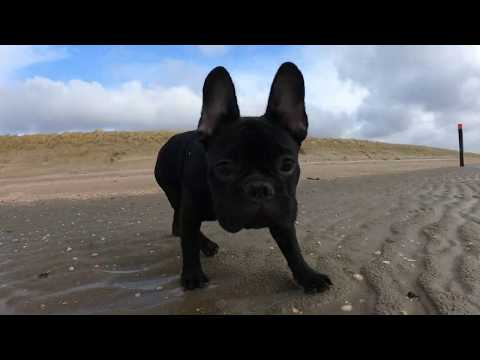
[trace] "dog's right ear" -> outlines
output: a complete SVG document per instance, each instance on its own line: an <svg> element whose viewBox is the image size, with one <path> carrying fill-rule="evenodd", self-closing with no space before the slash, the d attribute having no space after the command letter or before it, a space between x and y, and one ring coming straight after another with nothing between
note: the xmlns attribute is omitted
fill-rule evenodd
<svg viewBox="0 0 480 360"><path fill-rule="evenodd" d="M215 133L218 129L224 125L232 123L240 119L240 114L233 82L227 70L220 66L215 68L207 75L203 88L203 100L201 116L199 121L197 130L202 136L202 140L206 140Z"/></svg>

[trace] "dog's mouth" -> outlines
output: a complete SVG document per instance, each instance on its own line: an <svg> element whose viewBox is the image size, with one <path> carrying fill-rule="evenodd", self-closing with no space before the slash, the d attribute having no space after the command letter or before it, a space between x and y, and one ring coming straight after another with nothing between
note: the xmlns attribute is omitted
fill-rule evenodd
<svg viewBox="0 0 480 360"><path fill-rule="evenodd" d="M271 220L271 218L268 212L264 206L262 204L255 213L244 226L247 229L257 229L266 227L270 224Z"/></svg>
<svg viewBox="0 0 480 360"><path fill-rule="evenodd" d="M224 220L222 218L218 218L219 223L224 230L231 233L235 233L239 231L243 228L243 225L237 223Z"/></svg>
<svg viewBox="0 0 480 360"><path fill-rule="evenodd" d="M235 221L231 219L219 217L218 220L221 226L227 231L232 233L236 233L242 229L258 229L268 227L271 222L271 217L268 211L264 206L260 205L259 207L252 212L253 215L243 217L241 220Z"/></svg>

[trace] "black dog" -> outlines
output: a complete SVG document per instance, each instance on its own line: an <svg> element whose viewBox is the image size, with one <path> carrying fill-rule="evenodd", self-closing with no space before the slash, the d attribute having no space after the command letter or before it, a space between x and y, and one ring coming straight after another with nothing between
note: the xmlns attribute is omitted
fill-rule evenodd
<svg viewBox="0 0 480 360"><path fill-rule="evenodd" d="M174 211L172 230L173 235L180 236L183 256L182 284L187 290L202 287L209 281L202 269L200 258L200 250L207 256L212 256L219 250L217 245L200 232L201 222L218 220L221 226L229 232L237 232L243 228L256 229L267 227L283 253L296 281L308 292L324 291L332 284L328 277L311 269L303 258L296 237L295 223L297 212L296 189L300 174L298 155L300 145L307 135L308 123L304 100L304 80L302 74L294 64L287 62L280 67L273 81L265 115L258 117L240 117L234 86L229 74L224 67L217 67L208 74L203 87L203 106L197 130L175 135L160 149L155 169L155 178L166 194Z"/></svg>

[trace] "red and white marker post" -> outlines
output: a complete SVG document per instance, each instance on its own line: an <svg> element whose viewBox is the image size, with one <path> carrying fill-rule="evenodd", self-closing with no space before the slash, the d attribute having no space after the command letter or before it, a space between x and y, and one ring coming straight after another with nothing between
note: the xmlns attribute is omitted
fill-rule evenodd
<svg viewBox="0 0 480 360"><path fill-rule="evenodd" d="M460 167L464 167L464 159L463 140L463 124L461 123L458 124L459 143L459 149L460 163Z"/></svg>

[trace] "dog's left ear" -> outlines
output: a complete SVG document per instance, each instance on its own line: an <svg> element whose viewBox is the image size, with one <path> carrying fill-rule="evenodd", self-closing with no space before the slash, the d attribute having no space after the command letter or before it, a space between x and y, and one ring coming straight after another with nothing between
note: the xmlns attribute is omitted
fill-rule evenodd
<svg viewBox="0 0 480 360"><path fill-rule="evenodd" d="M304 100L305 94L304 79L302 74L295 64L287 62L280 66L275 76L272 84L265 116L270 120L276 122L287 130L296 139L299 144L306 138L308 129L308 118L305 109L305 104Z"/></svg>

